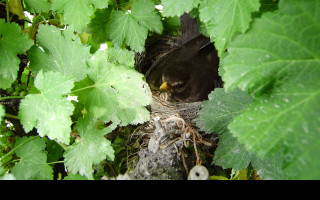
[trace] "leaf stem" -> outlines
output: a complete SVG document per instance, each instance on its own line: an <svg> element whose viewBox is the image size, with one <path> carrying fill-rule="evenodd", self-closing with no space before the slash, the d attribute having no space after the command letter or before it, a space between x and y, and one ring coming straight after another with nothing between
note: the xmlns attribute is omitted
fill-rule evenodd
<svg viewBox="0 0 320 200"><path fill-rule="evenodd" d="M5 117L14 119L18 119L19 121L19 117L11 114L6 113L5 116Z"/></svg>
<svg viewBox="0 0 320 200"><path fill-rule="evenodd" d="M7 99L11 99L20 98L24 98L24 96L8 96L4 97L0 97L0 101Z"/></svg>
<svg viewBox="0 0 320 200"><path fill-rule="evenodd" d="M20 144L14 148L9 152L5 155L0 158L0 162L2 162L2 160L3 160L8 157L8 156L12 154L18 149L22 146L31 141L41 136L35 136L30 138L24 142Z"/></svg>
<svg viewBox="0 0 320 200"><path fill-rule="evenodd" d="M64 163L64 161L54 161L56 162L45 163L49 165L52 164L60 163Z"/></svg>
<svg viewBox="0 0 320 200"><path fill-rule="evenodd" d="M118 175L115 171L110 163L106 160L106 163L111 170L115 177Z"/></svg>
<svg viewBox="0 0 320 200"><path fill-rule="evenodd" d="M6 0L6 9L7 19L7 23L10 23L9 8L9 0Z"/></svg>
<svg viewBox="0 0 320 200"><path fill-rule="evenodd" d="M3 164L5 165L9 165L7 164L14 163L22 160L20 159L13 159L15 160L11 160L5 163Z"/></svg>
<svg viewBox="0 0 320 200"><path fill-rule="evenodd" d="M66 151L68 147L68 146L60 142L58 142L55 138L55 142L56 142Z"/></svg>

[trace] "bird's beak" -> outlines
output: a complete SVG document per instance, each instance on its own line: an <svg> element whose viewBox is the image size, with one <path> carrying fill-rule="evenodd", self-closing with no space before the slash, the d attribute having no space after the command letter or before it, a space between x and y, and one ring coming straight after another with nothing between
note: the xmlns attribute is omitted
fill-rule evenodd
<svg viewBox="0 0 320 200"><path fill-rule="evenodd" d="M167 84L169 83L165 82L161 84L163 85L160 86L160 90L169 90L172 88Z"/></svg>

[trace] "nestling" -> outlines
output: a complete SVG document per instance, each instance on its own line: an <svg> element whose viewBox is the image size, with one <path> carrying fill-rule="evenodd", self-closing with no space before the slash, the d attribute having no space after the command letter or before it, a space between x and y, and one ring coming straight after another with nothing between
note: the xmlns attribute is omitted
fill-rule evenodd
<svg viewBox="0 0 320 200"><path fill-rule="evenodd" d="M175 101L186 102L193 102L205 100L208 98L208 94L216 87L222 87L222 81L218 73L219 62L219 58L213 44L210 41L210 39L200 34L196 19L191 18L189 14L185 14L180 18L181 24L181 29L182 35L180 39L181 43L180 47L170 53L155 61L146 73L146 79L149 84L162 90L169 90L172 97Z"/></svg>

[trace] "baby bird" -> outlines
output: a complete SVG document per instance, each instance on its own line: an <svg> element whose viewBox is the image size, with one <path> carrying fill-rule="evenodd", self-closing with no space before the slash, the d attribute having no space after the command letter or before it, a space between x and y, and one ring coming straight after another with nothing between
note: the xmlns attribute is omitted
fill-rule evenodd
<svg viewBox="0 0 320 200"><path fill-rule="evenodd" d="M190 15L185 13L180 19L181 32L180 45L178 48L157 60L152 65L146 73L146 79L148 83L154 87L169 91L171 96L175 101L184 102L193 102L206 100L208 98L208 94L216 87L222 87L222 80L218 73L219 62L219 58L213 44L210 41L210 39L200 34L198 25L196 19L191 18Z"/></svg>

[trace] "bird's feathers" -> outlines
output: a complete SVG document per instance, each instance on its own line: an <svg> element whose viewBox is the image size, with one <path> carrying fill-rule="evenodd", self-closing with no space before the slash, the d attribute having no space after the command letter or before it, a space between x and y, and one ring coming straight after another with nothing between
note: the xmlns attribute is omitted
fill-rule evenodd
<svg viewBox="0 0 320 200"><path fill-rule="evenodd" d="M189 102L201 101L207 98L208 94L217 86L217 83L222 83L220 76L218 74L219 59L213 44L210 41L210 39L200 34L196 20L191 18L189 14L184 14L181 18L181 28L182 30L181 43L180 47L171 52L159 59L155 61L145 74L147 82L154 87L159 88L163 82L166 82L171 89L171 95L176 101Z"/></svg>

